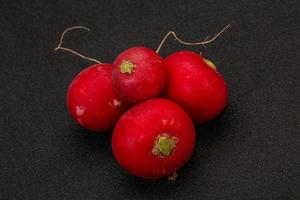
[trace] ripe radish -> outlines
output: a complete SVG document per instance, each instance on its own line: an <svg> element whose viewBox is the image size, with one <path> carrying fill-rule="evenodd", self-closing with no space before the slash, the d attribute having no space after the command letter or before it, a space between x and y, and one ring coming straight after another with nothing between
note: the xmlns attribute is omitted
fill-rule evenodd
<svg viewBox="0 0 300 200"><path fill-rule="evenodd" d="M195 121L202 123L209 121L218 115L224 108L227 102L227 89L226 84L223 78L216 70L214 64L200 55L190 51L179 51L167 57L164 61L164 65L168 72L168 79L164 93L166 97L172 99L187 111Z"/></svg>
<svg viewBox="0 0 300 200"><path fill-rule="evenodd" d="M113 86L116 92L121 99L127 102L135 103L157 96L162 90L164 86L166 75L165 70L162 65L163 59L156 53L152 50L148 48L142 47L134 47L126 50L119 55L115 60L113 64L112 78L113 82Z"/></svg>
<svg viewBox="0 0 300 200"><path fill-rule="evenodd" d="M165 99L151 99L136 105L127 111L120 119L117 123L112 135L112 151L118 163L129 172L137 176L145 178L161 178L172 174L181 168L189 159L193 151L195 143L195 131L192 121L184 110L172 101Z"/></svg>
<svg viewBox="0 0 300 200"><path fill-rule="evenodd" d="M70 113L73 118L82 126L92 131L99 132L103 132L112 129L116 122L119 118L123 112L125 112L126 107L121 100L117 98L113 90L111 77L112 65L110 64L95 64L85 69L76 76L73 80L69 87L67 95L67 105Z"/></svg>

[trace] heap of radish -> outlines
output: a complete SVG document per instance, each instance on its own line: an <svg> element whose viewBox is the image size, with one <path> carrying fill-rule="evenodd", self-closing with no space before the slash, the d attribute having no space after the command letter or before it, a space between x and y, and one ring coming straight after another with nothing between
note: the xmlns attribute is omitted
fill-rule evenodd
<svg viewBox="0 0 300 200"><path fill-rule="evenodd" d="M176 40L185 45L204 45L213 41L231 25L228 25L211 39L198 42L186 42L177 37L175 33L171 31L165 36L156 51L145 47L132 47L122 52L112 64L105 64L96 59L90 58L68 48L62 46L64 35L69 31L75 29L90 30L82 26L77 26L66 29L61 36L59 44L55 49L67 51L87 60L97 63L86 68L75 77L69 87L67 94L67 107L74 120L83 127L94 132L106 132L112 129L112 151L117 163L130 173L139 177L154 179L167 177L171 180L175 180L178 171L191 157L195 144L195 131L194 124L202 124L213 119L222 112L227 103L227 89L225 81L213 63L198 53L184 50L173 53L164 59L158 54L165 41L172 34Z"/></svg>

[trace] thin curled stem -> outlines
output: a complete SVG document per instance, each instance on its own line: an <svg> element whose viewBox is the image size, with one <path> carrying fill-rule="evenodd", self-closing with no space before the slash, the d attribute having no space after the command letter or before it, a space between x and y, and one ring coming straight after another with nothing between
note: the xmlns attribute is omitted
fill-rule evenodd
<svg viewBox="0 0 300 200"><path fill-rule="evenodd" d="M216 34L210 40L208 35L203 41L197 42L187 42L182 40L176 35L174 31L171 31L166 34L159 45L156 51L156 53L159 53L160 50L163 45L168 37L171 35L180 43L186 45L192 46L199 45L204 45L209 43L213 41L219 37L227 28L231 27L231 26L229 23L228 25L224 27L221 31Z"/></svg>
<svg viewBox="0 0 300 200"><path fill-rule="evenodd" d="M96 59L85 56L73 50L62 46L63 41L65 34L69 31L76 29L82 29L88 31L90 31L90 29L86 27L82 26L75 26L68 28L66 30L65 29L61 35L60 40L58 45L54 50L54 51L61 50L69 52L78 56L86 60L94 62L101 64L102 64L102 62Z"/></svg>

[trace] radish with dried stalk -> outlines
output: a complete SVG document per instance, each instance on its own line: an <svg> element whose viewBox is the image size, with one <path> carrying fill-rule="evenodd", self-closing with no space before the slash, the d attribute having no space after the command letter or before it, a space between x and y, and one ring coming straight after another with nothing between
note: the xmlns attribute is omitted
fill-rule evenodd
<svg viewBox="0 0 300 200"><path fill-rule="evenodd" d="M190 115L194 121L201 123L206 122L214 118L223 110L226 105L228 96L227 88L225 80L217 70L216 66L209 60L198 53L190 51L179 51L170 55L164 60L163 65L167 69L168 77L164 92L164 96L174 101L184 108ZM193 42L186 42L178 38L174 32L169 32L164 38L157 50L158 52L169 35L173 35L180 43L187 45L204 45L214 40L224 32L231 25L227 25L224 29L217 34L211 39L207 39L201 42L191 43Z"/></svg>
<svg viewBox="0 0 300 200"><path fill-rule="evenodd" d="M112 129L119 118L126 110L126 105L118 98L113 89L112 84L112 65L102 63L98 60L88 57L68 48L62 46L64 35L69 31L75 29L80 29L89 30L88 28L81 26L76 26L67 29L62 33L59 44L54 50L60 50L67 51L89 61L98 63L86 68L77 75L70 84L67 94L67 106L71 115L77 123L89 130L97 132L104 132Z"/></svg>

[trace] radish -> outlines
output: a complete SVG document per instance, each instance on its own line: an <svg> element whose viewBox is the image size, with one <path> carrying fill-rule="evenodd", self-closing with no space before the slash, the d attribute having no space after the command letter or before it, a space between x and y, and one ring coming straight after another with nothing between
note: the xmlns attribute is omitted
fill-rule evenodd
<svg viewBox="0 0 300 200"><path fill-rule="evenodd" d="M116 122L119 118L123 112L125 112L126 108L125 104L118 98L113 90L111 77L112 65L110 64L95 64L85 69L76 76L73 80L69 87L67 95L67 106L70 113L73 118L82 126L92 131L99 132L103 132L112 129Z"/></svg>
<svg viewBox="0 0 300 200"><path fill-rule="evenodd" d="M166 97L173 100L185 109L196 122L203 123L212 119L218 115L224 108L227 102L227 89L226 84L223 78L216 70L216 68L212 62L204 58L199 54L189 51L179 51L168 56L164 61L164 65L168 72L168 79L164 93Z"/></svg>
<svg viewBox="0 0 300 200"><path fill-rule="evenodd" d="M192 121L184 110L172 101L165 99L151 99L136 105L127 111L118 121L112 135L112 148L113 154L119 164L129 172L139 177L155 179L164 177L173 174L183 166L189 159L193 151L195 143L195 131Z"/></svg>
<svg viewBox="0 0 300 200"><path fill-rule="evenodd" d="M114 88L119 97L126 102L135 103L157 96L163 89L166 77L165 69L162 65L163 60L160 55L148 48L142 47L134 47L126 50L119 55L115 60L113 64L112 79Z"/></svg>
<svg viewBox="0 0 300 200"><path fill-rule="evenodd" d="M89 28L82 26L72 26L62 32L58 46L53 50L62 50L78 56L86 60L99 63L88 67L79 73L73 80L69 87L67 95L67 106L70 113L77 123L89 130L97 132L104 132L112 129L119 118L126 110L127 106L117 97L112 87L112 64L104 64L100 61L96 59L85 56L69 48L63 47L63 40L66 33L75 29L80 29L90 31Z"/></svg>

